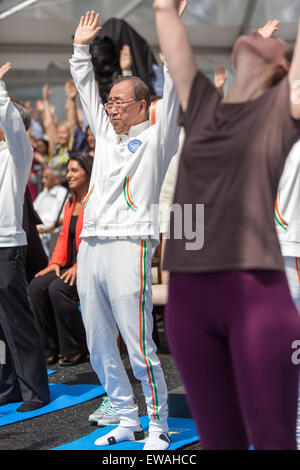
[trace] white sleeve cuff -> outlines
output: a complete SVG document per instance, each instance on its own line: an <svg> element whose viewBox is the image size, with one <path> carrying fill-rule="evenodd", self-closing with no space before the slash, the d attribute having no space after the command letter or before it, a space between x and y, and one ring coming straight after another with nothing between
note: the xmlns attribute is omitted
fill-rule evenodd
<svg viewBox="0 0 300 470"><path fill-rule="evenodd" d="M84 58L90 57L89 49L89 45L85 45L73 43L74 53L76 56Z"/></svg>
<svg viewBox="0 0 300 470"><path fill-rule="evenodd" d="M3 91L5 92L6 90L6 85L4 81L0 80L0 92Z"/></svg>

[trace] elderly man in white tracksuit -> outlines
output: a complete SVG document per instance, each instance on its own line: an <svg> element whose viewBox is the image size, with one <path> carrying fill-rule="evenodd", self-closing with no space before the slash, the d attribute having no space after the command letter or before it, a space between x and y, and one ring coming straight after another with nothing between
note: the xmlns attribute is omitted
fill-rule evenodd
<svg viewBox="0 0 300 470"><path fill-rule="evenodd" d="M106 108L101 102L95 80L88 46L101 29L98 25L99 14L87 12L81 19L74 37L74 52L70 62L72 75L80 96L83 109L96 140L94 163L89 190L84 201L85 209L81 243L78 256L78 278L77 283L92 365L107 393L114 408L120 417L120 426L96 441L96 445L111 445L124 440L142 440L144 436L138 417L138 408L134 402L132 388L122 362L117 345L118 327L126 345L134 374L142 383L150 421L148 438L144 448L162 450L169 447L167 416L167 388L152 336L153 323L152 314L151 268L152 250L159 240L158 213L153 207L158 205L161 186L170 161L177 150L180 129L176 124L179 105L173 85L165 66L164 104L161 118L157 124L150 126L147 116L150 99L147 88L139 79L127 77L113 85Z"/></svg>

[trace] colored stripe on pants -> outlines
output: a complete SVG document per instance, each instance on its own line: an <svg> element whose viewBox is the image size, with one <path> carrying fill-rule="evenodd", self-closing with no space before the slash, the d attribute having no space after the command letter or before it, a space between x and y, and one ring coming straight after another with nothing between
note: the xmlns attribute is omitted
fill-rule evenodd
<svg viewBox="0 0 300 470"><path fill-rule="evenodd" d="M296 266L297 273L299 281L299 285L300 283L300 277L299 262L299 258L295 258Z"/></svg>
<svg viewBox="0 0 300 470"><path fill-rule="evenodd" d="M153 416L155 420L159 420L158 407L158 402L157 387L155 381L152 364L150 359L146 357L145 334L145 302L146 280L146 260L147 248L146 241L142 239L141 244L140 267L141 280L140 295L139 303L140 325L140 346L143 357L147 368L147 372L150 385L151 389L153 406Z"/></svg>

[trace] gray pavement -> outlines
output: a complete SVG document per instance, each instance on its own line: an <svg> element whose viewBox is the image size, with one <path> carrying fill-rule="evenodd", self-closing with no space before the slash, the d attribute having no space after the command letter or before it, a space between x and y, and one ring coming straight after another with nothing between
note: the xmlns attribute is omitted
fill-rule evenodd
<svg viewBox="0 0 300 470"><path fill-rule="evenodd" d="M36 418L0 427L0 450L49 450L87 435L95 429L88 421L88 416L101 404L101 398L97 398L78 405L37 417ZM62 367L57 364L48 368L58 371L49 377L49 382L69 385L76 384L99 384L98 378L92 368L89 361L75 366L67 367ZM162 325L159 329L160 344L158 352L165 375L167 386L169 391L173 390L181 385L181 381L172 357L169 352L166 344ZM135 400L139 407L139 412L141 416L146 415L146 407L140 382L137 381L133 375L125 349L123 351L122 358L134 391ZM186 450L200 450L199 442L185 447Z"/></svg>

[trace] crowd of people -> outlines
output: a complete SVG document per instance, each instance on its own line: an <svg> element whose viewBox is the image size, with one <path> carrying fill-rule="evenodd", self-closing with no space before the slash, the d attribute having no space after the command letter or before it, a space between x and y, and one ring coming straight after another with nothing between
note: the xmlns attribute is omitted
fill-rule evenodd
<svg viewBox="0 0 300 470"><path fill-rule="evenodd" d="M65 83L65 120L59 122L52 104L49 84L43 86L42 97L33 107L10 96L3 80L11 67L10 62L0 67L0 347L0 405L20 401L19 412L40 408L50 401L46 366L58 362L63 367L89 360L107 394L100 407L88 419L100 425L115 424L115 428L94 442L98 446L113 445L121 441L145 439L132 389L120 355L120 334L124 341L135 377L141 381L149 418L149 431L144 450L168 450L170 443L166 383L153 337L152 260L157 246L163 244L163 267L170 275L165 321L167 340L183 381L204 449L248 449L250 442L257 449L296 449L296 427L299 369L291 360L292 343L300 337L300 262L298 214L300 143L300 46L298 37L294 53L289 45L274 35L280 23L272 20L257 31L238 38L233 48L234 80L226 94L224 88L227 78L223 65L216 68L213 84L197 67L182 18L187 0L155 0L154 9L162 63L160 68L146 44L124 21L112 20L99 27L99 14L92 11L81 17L75 33L70 68L72 78ZM173 203L179 206L205 204L204 245L200 250L186 249L190 240L184 230L176 237ZM193 210L190 217L195 228L197 211Z"/></svg>

